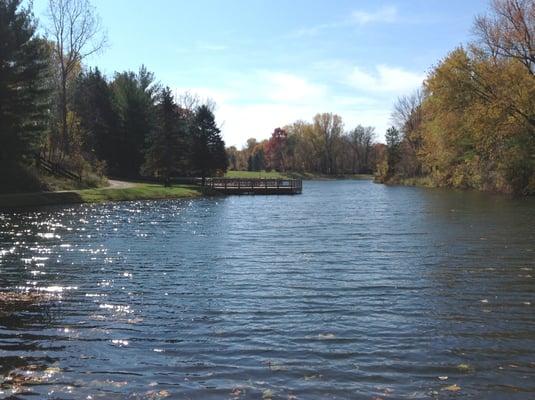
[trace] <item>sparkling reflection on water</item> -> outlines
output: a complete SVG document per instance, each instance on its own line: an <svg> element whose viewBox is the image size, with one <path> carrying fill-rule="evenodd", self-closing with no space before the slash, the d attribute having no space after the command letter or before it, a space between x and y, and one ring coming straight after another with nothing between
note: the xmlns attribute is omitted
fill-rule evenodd
<svg viewBox="0 0 535 400"><path fill-rule="evenodd" d="M375 185L367 181L305 182L304 195L292 197L258 196L71 206L0 214L0 397L20 398L103 399L224 398L289 399L508 398L529 399L535 397L535 199L511 199L489 195Z"/></svg>

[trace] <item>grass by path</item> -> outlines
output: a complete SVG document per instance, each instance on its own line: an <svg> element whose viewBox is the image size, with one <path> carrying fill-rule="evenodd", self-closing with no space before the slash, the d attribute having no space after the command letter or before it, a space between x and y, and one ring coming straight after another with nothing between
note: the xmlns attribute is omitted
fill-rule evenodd
<svg viewBox="0 0 535 400"><path fill-rule="evenodd" d="M203 190L199 187L191 185L174 185L167 187L155 184L136 184L131 187L125 188L114 188L112 187L56 192L20 193L14 194L0 195L0 207L5 209L14 208L77 203L94 203L110 201L144 200L178 198L189 198L203 196Z"/></svg>

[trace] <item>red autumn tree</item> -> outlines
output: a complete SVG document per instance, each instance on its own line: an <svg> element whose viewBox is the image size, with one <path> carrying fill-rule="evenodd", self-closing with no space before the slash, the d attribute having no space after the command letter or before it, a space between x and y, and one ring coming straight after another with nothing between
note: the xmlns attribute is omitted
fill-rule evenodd
<svg viewBox="0 0 535 400"><path fill-rule="evenodd" d="M279 171L285 171L285 161L284 157L285 153L288 135L286 131L280 128L276 128L272 134L271 138L270 138L265 147L265 151L268 165L272 169Z"/></svg>

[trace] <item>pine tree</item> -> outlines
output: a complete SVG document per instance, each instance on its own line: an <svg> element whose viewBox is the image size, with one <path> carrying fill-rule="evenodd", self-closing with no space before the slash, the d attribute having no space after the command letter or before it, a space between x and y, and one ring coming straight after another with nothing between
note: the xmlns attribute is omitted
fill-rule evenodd
<svg viewBox="0 0 535 400"><path fill-rule="evenodd" d="M400 133L394 126L388 128L386 132L385 137L387 144L387 153L388 171L388 175L391 176L395 174L396 170L396 166L400 160L401 156L400 152L401 140Z"/></svg>
<svg viewBox="0 0 535 400"><path fill-rule="evenodd" d="M120 150L115 154L117 167L117 175L124 177L139 177L140 169L145 160L145 156L147 148L148 136L155 128L155 115L154 106L156 95L160 90L159 86L154 80L154 75L142 65L138 74L131 72L116 73L114 80L110 85L113 93L113 99L119 121L117 138Z"/></svg>
<svg viewBox="0 0 535 400"><path fill-rule="evenodd" d="M47 116L49 108L49 91L47 86L49 74L49 55L46 41L37 37L35 33L36 28L30 10L21 8L21 0L0 0L0 166L13 165L32 155L38 148L41 139L47 128Z"/></svg>
<svg viewBox="0 0 535 400"><path fill-rule="evenodd" d="M221 136L221 131L217 126L215 120L215 116L208 106L202 105L196 110L191 127L192 145L192 154L191 165L196 173L201 176L204 183L206 177L219 171L226 172L228 165L225 148L225 144Z"/></svg>
<svg viewBox="0 0 535 400"><path fill-rule="evenodd" d="M78 79L73 97L74 99L73 109L80 119L81 127L86 134L84 148L86 155L90 155L93 161L99 160L106 161L109 171L114 172L117 168L117 163L116 156L120 150L117 136L118 124L118 118L114 107L112 93L110 86L98 68L82 74Z"/></svg>
<svg viewBox="0 0 535 400"><path fill-rule="evenodd" d="M174 102L173 96L169 88L165 88L161 93L161 99L157 106L157 122L150 141L149 147L146 153L145 162L143 169L147 173L162 180L167 185L171 176L181 170L181 164L184 158L185 140L187 130L186 123L181 117L178 106Z"/></svg>

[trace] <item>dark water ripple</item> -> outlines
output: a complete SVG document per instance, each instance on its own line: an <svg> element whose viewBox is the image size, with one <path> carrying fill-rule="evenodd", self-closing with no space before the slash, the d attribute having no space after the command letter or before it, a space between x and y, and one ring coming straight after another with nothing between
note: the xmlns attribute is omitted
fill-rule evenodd
<svg viewBox="0 0 535 400"><path fill-rule="evenodd" d="M535 399L535 201L477 194L374 185L367 181L306 182L302 197L235 197L179 201L134 202L52 208L0 214L0 398L109 399L272 399L436 399Z"/></svg>

